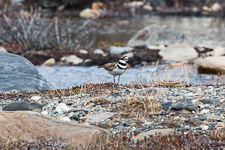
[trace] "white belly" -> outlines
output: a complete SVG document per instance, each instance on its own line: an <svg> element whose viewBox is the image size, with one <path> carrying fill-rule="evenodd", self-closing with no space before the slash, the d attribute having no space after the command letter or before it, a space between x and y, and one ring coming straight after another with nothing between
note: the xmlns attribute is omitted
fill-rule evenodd
<svg viewBox="0 0 225 150"><path fill-rule="evenodd" d="M111 71L107 71L111 74L114 75L114 76L123 74L126 70L127 69L121 69L117 68Z"/></svg>

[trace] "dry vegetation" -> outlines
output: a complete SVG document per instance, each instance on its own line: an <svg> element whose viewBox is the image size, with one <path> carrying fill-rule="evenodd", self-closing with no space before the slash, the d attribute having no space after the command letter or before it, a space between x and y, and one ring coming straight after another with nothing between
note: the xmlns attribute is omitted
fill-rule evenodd
<svg viewBox="0 0 225 150"><path fill-rule="evenodd" d="M148 78L153 85L160 86L183 86L187 84L188 80L188 70L186 68L185 64L181 62L178 63L180 63L182 68L181 72L175 72L171 73L171 67L168 65L160 65L159 67L157 62L156 67L151 73L150 73ZM162 78L158 73L162 71L164 72L164 76Z"/></svg>
<svg viewBox="0 0 225 150"><path fill-rule="evenodd" d="M46 49L55 50L72 51L76 49L81 47L90 46L93 40L93 36L99 27L99 24L95 21L97 17L87 21L83 23L77 21L73 21L69 19L60 19L57 17L52 18L52 19L44 17L44 13L43 13L41 8L37 9L31 9L29 12L22 10L18 12L8 12L6 7L3 11L0 11L0 42L5 46L8 51L19 54L23 54L27 51L48 50Z"/></svg>

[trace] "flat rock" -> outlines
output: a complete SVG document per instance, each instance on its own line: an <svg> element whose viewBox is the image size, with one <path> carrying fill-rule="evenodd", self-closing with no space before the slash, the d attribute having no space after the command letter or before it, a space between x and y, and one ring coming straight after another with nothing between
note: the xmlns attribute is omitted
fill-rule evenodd
<svg viewBox="0 0 225 150"><path fill-rule="evenodd" d="M5 111L17 111L22 110L31 111L37 109L42 109L42 108L44 105L33 102L22 101L20 102L14 102L6 105L3 109Z"/></svg>
<svg viewBox="0 0 225 150"><path fill-rule="evenodd" d="M196 51L190 44L182 43L176 43L178 44L173 44L164 49L162 49L159 53L163 58L163 60L171 60L175 61L190 60L196 59L198 57L198 53Z"/></svg>
<svg viewBox="0 0 225 150"><path fill-rule="evenodd" d="M55 65L56 62L54 58L51 58L47 60L42 64L45 66L51 66Z"/></svg>
<svg viewBox="0 0 225 150"><path fill-rule="evenodd" d="M80 58L75 55L71 55L67 57L66 58L65 56L66 60L65 59L66 63L73 65L77 65L82 63L83 61L84 60Z"/></svg>
<svg viewBox="0 0 225 150"><path fill-rule="evenodd" d="M146 27L140 30L128 41L127 46L134 46L153 45L169 45L177 43L188 43L192 45L194 45L194 41L191 36L186 35L180 32L173 29L169 28L165 26L155 25L157 24L153 24L151 25Z"/></svg>
<svg viewBox="0 0 225 150"><path fill-rule="evenodd" d="M91 143L102 142L108 139L109 135L107 131L103 129L93 126L83 124L79 124L74 121L71 122L58 120L53 118L48 117L39 113L27 111L23 111L9 112L2 111L0 114L0 133L2 140L6 142L9 140L13 142L20 140L34 142L38 139L42 137L55 137L61 138L64 143L72 146L77 147L81 145L86 146Z"/></svg>
<svg viewBox="0 0 225 150"><path fill-rule="evenodd" d="M191 101L185 98L183 98L179 100L172 104L170 108L168 109L173 110L186 110L193 111L197 111L197 107L193 104L192 103Z"/></svg>
<svg viewBox="0 0 225 150"><path fill-rule="evenodd" d="M225 56L217 56L213 57L207 57L201 60L198 65L198 72L201 73L225 73Z"/></svg>
<svg viewBox="0 0 225 150"><path fill-rule="evenodd" d="M108 112L104 112L104 113L93 115L89 115L85 116L86 120L86 122L99 122L103 120L105 120L114 116L116 113Z"/></svg>
<svg viewBox="0 0 225 150"><path fill-rule="evenodd" d="M145 136L146 137L149 137L150 135L154 135L153 136L160 133L162 135L168 135L173 133L174 131L174 129L153 129L155 130L151 130L146 132L139 133L141 134L133 138L135 142L138 140L143 140Z"/></svg>
<svg viewBox="0 0 225 150"><path fill-rule="evenodd" d="M0 82L0 92L17 91L28 91L30 92L39 90L50 89L52 88L52 85L40 74L36 68L30 61L23 57L18 55L2 52L0 50L0 77L1 75Z"/></svg>
<svg viewBox="0 0 225 150"><path fill-rule="evenodd" d="M217 48L214 48L213 52L213 56L223 56L225 53L225 49L223 47L219 46L215 47Z"/></svg>
<svg viewBox="0 0 225 150"><path fill-rule="evenodd" d="M221 103L218 99L212 98L203 98L202 101L203 104L211 104L220 105Z"/></svg>

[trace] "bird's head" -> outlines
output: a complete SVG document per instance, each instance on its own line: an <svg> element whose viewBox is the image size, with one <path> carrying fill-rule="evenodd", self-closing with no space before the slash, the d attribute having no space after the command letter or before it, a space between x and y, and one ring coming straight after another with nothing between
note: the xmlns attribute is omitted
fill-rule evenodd
<svg viewBox="0 0 225 150"><path fill-rule="evenodd" d="M127 62L128 61L128 57L127 56L123 56L119 59L121 60L125 60Z"/></svg>

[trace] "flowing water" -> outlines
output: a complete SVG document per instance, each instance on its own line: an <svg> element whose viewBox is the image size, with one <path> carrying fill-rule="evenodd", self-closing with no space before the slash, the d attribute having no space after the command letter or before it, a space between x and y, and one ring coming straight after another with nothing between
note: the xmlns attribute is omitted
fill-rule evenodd
<svg viewBox="0 0 225 150"><path fill-rule="evenodd" d="M188 17L148 17L135 18L120 20L114 19L108 20L102 20L103 26L96 35L95 40L92 47L97 47L100 41L108 41L109 43L120 42L124 43L128 41L137 31L147 26L152 24L165 25L181 32L192 36L195 40L196 46L203 46L213 48L217 46L225 47L225 21L220 18L210 18L202 17L204 18ZM62 67L58 66L50 67L39 66L37 67L40 72L49 82L54 84L56 88L67 88L72 85L79 85L87 83L113 82L113 76L106 71L102 69L96 68L96 66L89 67L73 66ZM143 67L129 69L121 76L120 83L124 84L128 83L132 83L136 81L150 82L153 77L151 73L155 68L155 66L146 66L143 70ZM195 67L187 67L188 71L188 83L200 85L201 84L205 84L224 83L224 76L220 77L213 75L198 74ZM177 77L177 73L181 72L182 68L174 68L170 71L171 76ZM164 77L164 72L160 70L158 76L163 79Z"/></svg>

